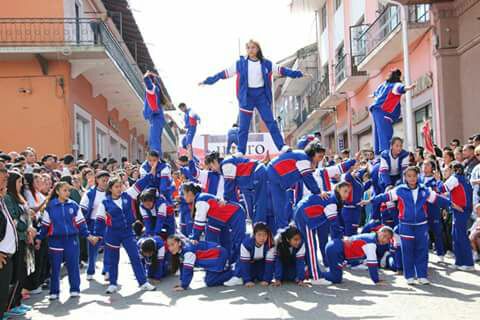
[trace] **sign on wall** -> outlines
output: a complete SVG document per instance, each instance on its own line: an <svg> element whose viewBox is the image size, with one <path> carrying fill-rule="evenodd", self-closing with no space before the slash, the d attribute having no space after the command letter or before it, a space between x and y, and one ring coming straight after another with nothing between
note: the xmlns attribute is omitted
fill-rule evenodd
<svg viewBox="0 0 480 320"><path fill-rule="evenodd" d="M248 158L260 160L264 159L268 151L270 158L277 156L279 152L274 143L269 133L252 133L249 134L246 152L246 157ZM225 156L227 145L227 139L226 135L196 135L192 144L195 156L203 161L204 158L207 153L212 151L216 151L220 153L220 155ZM178 152L182 155L186 154L186 150L180 147L179 147ZM178 145L180 146L184 135L181 135L179 139L180 143ZM232 153L236 151L236 147L234 144L232 148Z"/></svg>

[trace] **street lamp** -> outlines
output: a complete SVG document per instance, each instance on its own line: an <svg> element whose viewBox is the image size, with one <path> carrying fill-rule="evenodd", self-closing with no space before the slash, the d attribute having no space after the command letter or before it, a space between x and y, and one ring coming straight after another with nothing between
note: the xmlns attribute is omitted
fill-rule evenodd
<svg viewBox="0 0 480 320"><path fill-rule="evenodd" d="M382 0L388 3L395 5L400 9L400 14L402 33L403 57L405 86L409 86L411 82L410 75L409 49L408 28L408 7L395 0ZM407 150L413 152L414 150L414 137L413 126L412 103L412 94L409 89L406 93L405 119L406 125L405 127L406 131L406 140Z"/></svg>

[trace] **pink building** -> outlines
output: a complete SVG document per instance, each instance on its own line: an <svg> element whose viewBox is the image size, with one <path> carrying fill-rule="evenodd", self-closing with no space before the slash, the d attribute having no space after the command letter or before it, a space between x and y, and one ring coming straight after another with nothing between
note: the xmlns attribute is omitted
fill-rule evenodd
<svg viewBox="0 0 480 320"><path fill-rule="evenodd" d="M320 130L323 134L325 144L333 150L345 148L358 149L372 146L373 141L371 120L367 109L372 101L369 96L393 68L403 69L402 42L399 7L385 4L389 1L365 0L292 0L292 11L307 11L315 15L317 23L317 50L314 54L317 60L318 75L315 81L309 84L292 81L281 83L283 90L277 90L276 103L286 107L289 92L298 97L297 102L301 110L308 110L302 121L285 132L292 143L299 137L307 133ZM465 140L471 135L480 131L480 126L478 122L480 94L475 85L476 76L480 71L480 64L475 63L475 57L480 57L480 0L434 1L418 1L400 1L408 5L408 27L411 80L418 83L412 95L413 126L416 137L413 145L422 145L421 128L425 119L431 120L435 144L444 145L453 138ZM404 136L405 119L394 125L395 135Z"/></svg>

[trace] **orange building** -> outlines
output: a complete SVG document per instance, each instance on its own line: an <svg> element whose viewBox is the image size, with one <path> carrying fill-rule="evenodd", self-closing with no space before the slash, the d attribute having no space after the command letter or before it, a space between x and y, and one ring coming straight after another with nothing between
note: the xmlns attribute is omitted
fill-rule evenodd
<svg viewBox="0 0 480 320"><path fill-rule="evenodd" d="M83 155L88 159L108 157L118 158L126 156L133 160L143 160L149 126L142 116L144 90L142 74L147 70L156 70L126 0L25 0L4 2L0 11L0 88L2 124L0 128L0 149L8 152L12 150L20 151L30 145L40 154L49 153ZM163 139L166 154L175 152L177 138L170 126L165 127Z"/></svg>
<svg viewBox="0 0 480 320"><path fill-rule="evenodd" d="M309 67L308 59L317 60L312 70L306 70L315 77L314 82L276 81L282 88L276 94L276 113L286 119L284 132L293 145L301 135L321 130L325 144L334 152L346 147L355 150L373 146L372 123L367 107L373 102L369 96L394 67L404 70L403 62L400 11L396 5L388 5L388 0L292 0L292 9L309 12L316 16L317 30L316 49L303 57L297 54L297 64ZM478 103L480 96L476 87L476 75L480 69L480 64L474 62L474 57L478 57L480 52L480 23L478 19L480 12L480 0L405 0L400 2L408 4L408 32L411 81L418 84L412 95L412 123L415 138L411 146L423 145L422 128L425 120L431 121L434 142L442 146L455 137L465 141L468 137L478 132L480 127L475 116L479 114ZM394 134L404 137L405 118L394 125ZM290 110L296 110L295 122L289 121ZM406 114L404 100L402 114Z"/></svg>

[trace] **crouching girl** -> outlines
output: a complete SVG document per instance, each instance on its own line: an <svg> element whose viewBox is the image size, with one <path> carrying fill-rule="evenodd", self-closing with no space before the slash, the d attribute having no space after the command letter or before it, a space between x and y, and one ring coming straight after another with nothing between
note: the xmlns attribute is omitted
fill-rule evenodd
<svg viewBox="0 0 480 320"><path fill-rule="evenodd" d="M193 278L194 272L194 267L199 267L204 269L206 273L204 281L208 287L219 286L232 277L232 272L227 262L229 255L226 249L213 242L199 241L191 241L176 235L171 235L167 240L167 249L172 255L172 265L177 261L180 261L180 283L174 287L174 291L182 291L188 289ZM172 272L174 272L176 268L172 266Z"/></svg>

